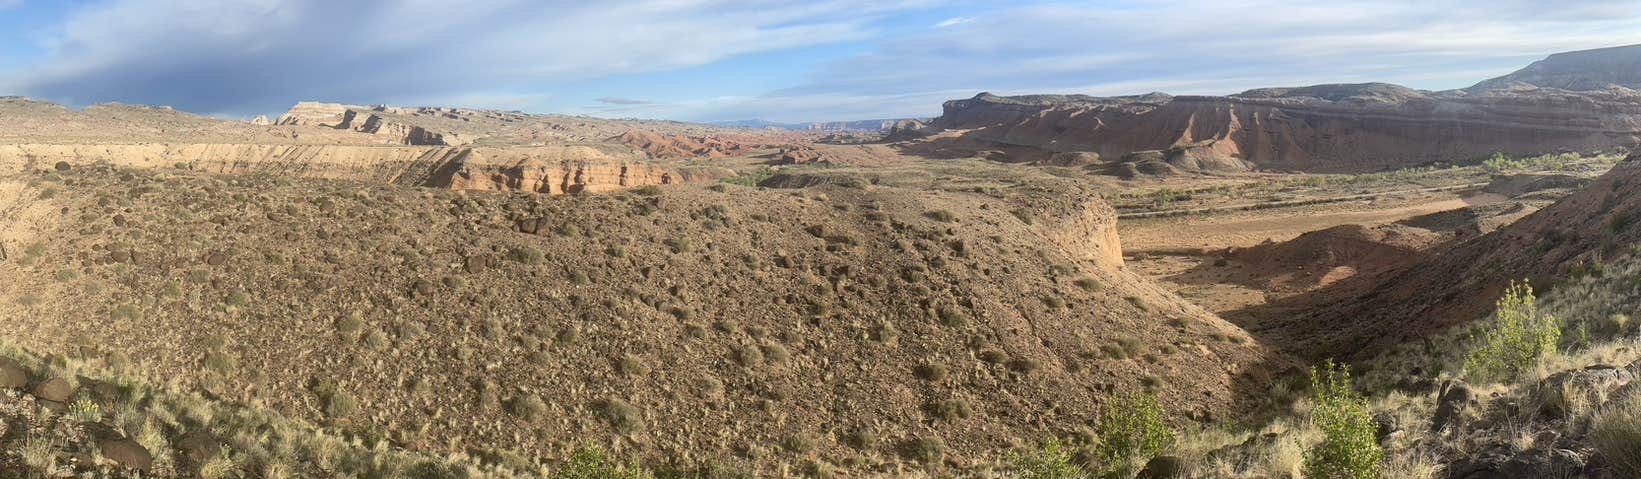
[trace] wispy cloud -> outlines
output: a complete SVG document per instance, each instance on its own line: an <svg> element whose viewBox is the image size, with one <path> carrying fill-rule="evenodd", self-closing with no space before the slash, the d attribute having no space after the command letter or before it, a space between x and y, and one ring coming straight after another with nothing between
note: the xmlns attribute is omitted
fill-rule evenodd
<svg viewBox="0 0 1641 479"><path fill-rule="evenodd" d="M866 39L875 16L908 7L861 0L779 0L764 2L681 0L641 0L591 3L567 0L474 0L454 9L437 0L225 0L210 2L179 0L111 0L74 11L63 24L52 28L42 46L46 55L36 68L11 75L14 88L32 96L78 104L114 100L166 104L193 111L269 110L299 99L365 102L448 98L550 88L554 84L623 75L640 75L696 67L746 55Z"/></svg>
<svg viewBox="0 0 1641 479"><path fill-rule="evenodd" d="M594 100L600 103L607 105L621 105L625 106L634 105L651 105L655 102L644 100L617 97L601 97Z"/></svg>
<svg viewBox="0 0 1641 479"><path fill-rule="evenodd" d="M1253 87L1385 80L1419 88L1455 88L1518 68L1549 53L1641 42L1641 13L1632 0L1553 2L1546 0L1345 0L1319 3L1294 0L1152 0L979 2L971 0L865 1L861 0L474 0L454 9L439 0L219 0L96 0L67 11L59 25L40 25L40 52L27 69L0 73L0 89L67 103L115 101L172 105L188 111L270 113L299 100L465 106L696 120L760 118L791 121L938 115L941 101L982 91L1120 94L1154 91L1224 94ZM688 81L667 75L695 71Z"/></svg>

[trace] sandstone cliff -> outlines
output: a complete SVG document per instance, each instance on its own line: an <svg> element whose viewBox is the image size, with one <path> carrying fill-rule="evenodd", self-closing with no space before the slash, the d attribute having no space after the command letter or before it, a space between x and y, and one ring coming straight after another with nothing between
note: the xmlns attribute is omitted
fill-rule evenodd
<svg viewBox="0 0 1641 479"><path fill-rule="evenodd" d="M1592 151L1632 145L1641 140L1641 93L1624 86L1641 84L1641 45L1555 55L1520 72L1464 90L1433 92L1380 83L1256 89L1230 96L1172 96L1164 94L1104 98L1079 95L1040 95L1004 97L983 93L973 98L946 102L943 113L929 127L948 134L908 145L910 151L936 156L986 156L1007 161L1046 162L1059 153L1088 152L1106 160L1106 171L1121 163L1154 163L1158 160L1185 171L1296 170L1327 173L1372 171L1439 162L1479 161L1494 153L1529 155L1562 151Z"/></svg>
<svg viewBox="0 0 1641 479"><path fill-rule="evenodd" d="M1103 158L1119 159L1147 152L1165 157L1171 165L1189 170L1234 171L1255 169L1321 172L1353 172L1386 169L1440 161L1479 160L1495 152L1523 155L1562 150L1604 150L1641 141L1641 96L1616 92L1500 91L1469 95L1420 92L1390 85L1330 85L1300 89L1257 90L1227 97L1149 95L1145 97L1062 102L1022 102L983 94L972 99L949 102L934 127L963 131L960 142L932 143L935 148L994 146L1031 148L1021 159L1034 160L1064 152L1095 152Z"/></svg>

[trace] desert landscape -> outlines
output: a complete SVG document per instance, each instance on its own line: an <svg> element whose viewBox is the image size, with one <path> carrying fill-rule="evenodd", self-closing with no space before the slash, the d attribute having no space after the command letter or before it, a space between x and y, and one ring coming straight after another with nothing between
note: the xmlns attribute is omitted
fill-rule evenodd
<svg viewBox="0 0 1641 479"><path fill-rule="evenodd" d="M1641 44L1555 54L1470 87L1431 92L1382 82L1261 88L1230 95L979 95L945 102L939 117L801 124L760 121L701 123L449 107L365 106L302 101L278 117L222 118L163 107L109 103L77 107L21 97L0 97L0 478L272 478L1013 477L1024 478L1641 478L1641 310Z"/></svg>

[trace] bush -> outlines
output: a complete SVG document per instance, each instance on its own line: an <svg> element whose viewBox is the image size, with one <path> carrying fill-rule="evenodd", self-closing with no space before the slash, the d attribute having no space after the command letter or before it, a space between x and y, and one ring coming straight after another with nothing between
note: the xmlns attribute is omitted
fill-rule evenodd
<svg viewBox="0 0 1641 479"><path fill-rule="evenodd" d="M1097 451L1102 477L1132 477L1139 466L1173 445L1175 437L1164 422L1165 412L1154 396L1124 394L1115 397L1102 410L1098 433L1099 443Z"/></svg>
<svg viewBox="0 0 1641 479"><path fill-rule="evenodd" d="M1497 301L1497 311L1490 324L1485 325L1477 339L1478 343L1466 359L1465 370L1473 375L1496 379L1512 379L1536 365L1542 356L1555 353L1561 334L1559 322L1552 316L1539 313L1532 287L1525 281L1518 284L1513 282L1502 298Z"/></svg>
<svg viewBox="0 0 1641 479"><path fill-rule="evenodd" d="M1306 452L1304 464L1304 476L1310 478L1343 479L1369 479L1381 477L1380 467L1385 455L1377 441L1377 427L1372 418L1368 402L1352 390L1348 367L1337 366L1330 360L1319 368L1311 368L1311 384L1315 403L1311 412L1311 422L1322 434L1323 442Z"/></svg>
<svg viewBox="0 0 1641 479"><path fill-rule="evenodd" d="M641 479L655 477L650 473L640 468L625 466L615 463L602 449L595 446L578 449L566 463L550 475L554 479Z"/></svg>
<svg viewBox="0 0 1641 479"><path fill-rule="evenodd" d="M1610 465L1623 477L1641 477L1641 396L1630 395L1610 407L1596 418L1592 426L1590 434L1591 441Z"/></svg>
<svg viewBox="0 0 1641 479"><path fill-rule="evenodd" d="M1074 451L1058 440L1053 440L1046 443L1039 449L1027 454L1011 454L1010 461L1015 477L1019 479L1077 479L1089 477L1088 473L1074 462Z"/></svg>

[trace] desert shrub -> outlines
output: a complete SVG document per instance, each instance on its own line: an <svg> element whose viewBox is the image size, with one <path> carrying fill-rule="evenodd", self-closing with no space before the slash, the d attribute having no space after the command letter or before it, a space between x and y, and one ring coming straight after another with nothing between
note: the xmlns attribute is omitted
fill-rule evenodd
<svg viewBox="0 0 1641 479"><path fill-rule="evenodd" d="M1632 394L1618 401L1609 407L1595 419L1590 432L1591 441L1610 465L1623 477L1641 477L1641 396Z"/></svg>
<svg viewBox="0 0 1641 479"><path fill-rule="evenodd" d="M528 246L522 246L509 250L508 259L527 265L534 265L542 263L545 259L545 253L539 249Z"/></svg>
<svg viewBox="0 0 1641 479"><path fill-rule="evenodd" d="M1028 453L1016 453L1010 455L1013 477L1020 479L1078 479L1090 477L1088 473L1074 461L1074 449L1057 440L1051 440L1035 450Z"/></svg>
<svg viewBox="0 0 1641 479"><path fill-rule="evenodd" d="M100 405L95 402L88 399L81 398L69 404L66 416L77 422L84 423L94 423L101 422L103 417L103 413Z"/></svg>
<svg viewBox="0 0 1641 479"><path fill-rule="evenodd" d="M347 392L339 390L335 390L330 392L326 398L326 405L325 410L328 416L335 418L342 418L352 416L358 413L361 409L357 399Z"/></svg>
<svg viewBox="0 0 1641 479"><path fill-rule="evenodd" d="M906 457L926 464L939 462L944 455L946 446L944 441L937 437L925 436L911 439L902 446L902 454Z"/></svg>
<svg viewBox="0 0 1641 479"><path fill-rule="evenodd" d="M604 450L595 446L589 446L578 449L563 466L553 472L550 478L555 479L641 479L654 477L651 473L641 468L623 465L610 458Z"/></svg>
<svg viewBox="0 0 1641 479"><path fill-rule="evenodd" d="M950 211L946 210L936 210L925 213L925 216L929 218L937 221L950 223L956 221L956 215Z"/></svg>
<svg viewBox="0 0 1641 479"><path fill-rule="evenodd" d="M1561 334L1559 323L1553 316L1539 313L1532 287L1525 281L1519 284L1513 282L1502 298L1498 300L1496 313L1489 323L1483 325L1474 347L1466 358L1465 371L1477 376L1496 379L1512 379L1536 365L1541 357L1555 353Z"/></svg>
<svg viewBox="0 0 1641 479"><path fill-rule="evenodd" d="M658 196L662 194L662 190L659 186L651 185L635 188L633 192L639 195L648 196Z"/></svg>
<svg viewBox="0 0 1641 479"><path fill-rule="evenodd" d="M1338 366L1330 361L1318 368L1312 368L1311 377L1314 404L1311 413L1311 422L1323 436L1323 441L1306 452L1304 463L1304 477L1336 479L1368 479L1381 477L1381 465L1385 455L1377 441L1377 426L1373 420L1367 400L1353 391L1348 367Z"/></svg>
<svg viewBox="0 0 1641 479"><path fill-rule="evenodd" d="M1122 394L1112 398L1102 409L1097 435L1099 443L1096 455L1102 468L1101 477L1132 477L1137 468L1171 446L1176 438L1164 422L1165 412L1155 397L1151 395Z"/></svg>
<svg viewBox="0 0 1641 479"><path fill-rule="evenodd" d="M546 416L548 407L544 400L539 396L534 394L529 394L515 399L510 405L511 412L517 416L528 421L536 421Z"/></svg>
<svg viewBox="0 0 1641 479"><path fill-rule="evenodd" d="M668 238L664 242L674 254L678 254L690 252L693 248L693 245L687 237Z"/></svg>
<svg viewBox="0 0 1641 479"><path fill-rule="evenodd" d="M607 399L600 404L602 412L606 420L614 427L616 431L624 434L636 431L641 428L642 412L636 407L622 399Z"/></svg>

